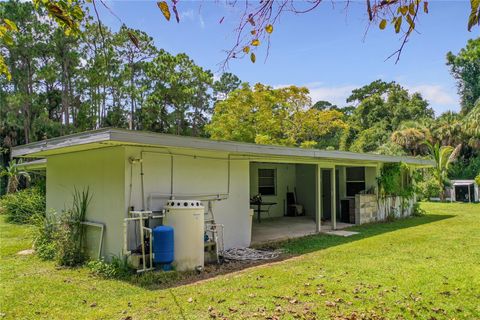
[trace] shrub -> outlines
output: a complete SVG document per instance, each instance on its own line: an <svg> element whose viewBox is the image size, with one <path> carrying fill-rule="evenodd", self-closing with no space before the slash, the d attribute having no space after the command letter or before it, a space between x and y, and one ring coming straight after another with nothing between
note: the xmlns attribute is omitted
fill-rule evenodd
<svg viewBox="0 0 480 320"><path fill-rule="evenodd" d="M72 209L64 211L60 214L53 212L43 216L36 216L35 220L38 227L37 234L34 245L40 258L45 259L56 259L58 264L62 266L74 266L79 265L85 262L86 256L83 247L85 227L82 223L85 219L86 211L91 198L88 189L82 191L74 190L73 197L73 205Z"/></svg>
<svg viewBox="0 0 480 320"><path fill-rule="evenodd" d="M419 206L421 205L417 202L415 202L412 207L412 216L416 216L417 217L422 216L426 214L426 211Z"/></svg>
<svg viewBox="0 0 480 320"><path fill-rule="evenodd" d="M418 192L419 200L427 200L431 198L434 198L439 197L441 190L437 182L433 179L426 178L424 181L421 181L417 183L417 188Z"/></svg>
<svg viewBox="0 0 480 320"><path fill-rule="evenodd" d="M39 215L44 216L46 203L45 198L45 194L40 187L32 187L13 193L4 195L0 200L0 209L1 213L6 215L6 221L11 223L22 224L31 223L33 217Z"/></svg>
<svg viewBox="0 0 480 320"><path fill-rule="evenodd" d="M44 216L40 215L35 215L33 221L37 227L36 232L34 243L34 247L37 254L42 260L53 260L55 257L57 252L56 247L55 236L56 238L57 227L55 213L51 212Z"/></svg>
<svg viewBox="0 0 480 320"><path fill-rule="evenodd" d="M104 278L111 279L109 278L118 279L125 279L129 278L132 274L132 270L129 266L125 257L113 256L110 263L105 262L103 258L99 260L92 260L87 263L87 266L91 271L94 275L100 276Z"/></svg>

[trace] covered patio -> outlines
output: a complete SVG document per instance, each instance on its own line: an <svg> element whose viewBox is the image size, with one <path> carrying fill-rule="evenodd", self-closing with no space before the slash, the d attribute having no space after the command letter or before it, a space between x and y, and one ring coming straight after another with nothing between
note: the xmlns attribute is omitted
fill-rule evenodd
<svg viewBox="0 0 480 320"><path fill-rule="evenodd" d="M315 234L317 229L315 220L308 216L296 217L282 217L267 219L263 220L261 223L255 222L252 225L252 245L256 245L263 244L274 241L278 241L301 237L308 235ZM320 232L328 232L334 230L330 221L326 221L321 223L321 228ZM354 225L337 221L335 230L344 229Z"/></svg>

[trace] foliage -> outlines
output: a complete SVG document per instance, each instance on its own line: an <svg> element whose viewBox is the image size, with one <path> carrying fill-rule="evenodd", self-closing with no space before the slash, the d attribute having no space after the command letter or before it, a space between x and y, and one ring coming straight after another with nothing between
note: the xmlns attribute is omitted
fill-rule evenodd
<svg viewBox="0 0 480 320"><path fill-rule="evenodd" d="M293 86L276 89L257 83L253 88L244 83L241 88L231 92L227 99L216 103L211 123L205 128L213 139L230 140L268 144L310 147L316 146L317 142L321 137L343 129L345 125L342 119L343 115L339 112L334 110L322 111L311 107L311 102L308 96L308 89Z"/></svg>
<svg viewBox="0 0 480 320"><path fill-rule="evenodd" d="M75 189L73 195L73 204L71 209L63 212L60 216L57 227L57 235L55 240L56 244L57 254L56 258L59 265L66 266L75 266L83 263L86 258L83 248L85 233L85 227L82 223L85 219L87 208L91 199L91 196L88 188L81 191Z"/></svg>
<svg viewBox="0 0 480 320"><path fill-rule="evenodd" d="M425 175L424 175L423 179L417 183L417 192L418 200L423 200L427 201L431 198L437 198L439 197L442 190L439 186L435 179L434 180L430 173L429 173Z"/></svg>
<svg viewBox="0 0 480 320"><path fill-rule="evenodd" d="M391 196L395 197L400 196L406 198L410 198L413 194L414 188L412 183L405 184L404 175L410 175L409 169L405 164L401 163L385 163L382 168L380 174L377 178L377 182L379 186L379 193L382 197Z"/></svg>
<svg viewBox="0 0 480 320"><path fill-rule="evenodd" d="M32 217L37 215L44 216L46 203L45 194L40 187L32 187L17 192L4 195L0 199L0 212L6 216L6 221L11 223L22 224L27 224L32 222Z"/></svg>
<svg viewBox="0 0 480 320"><path fill-rule="evenodd" d="M459 145L455 148L448 146L442 146L437 142L436 144L432 144L427 142L427 144L431 156L435 162L435 165L432 171L435 180L439 189L441 190L440 195L440 199L443 201L445 197L445 187L449 185L448 172L450 165L457 159L461 145Z"/></svg>
<svg viewBox="0 0 480 320"><path fill-rule="evenodd" d="M0 171L0 177L6 176L8 180L7 185L7 193L13 193L17 191L20 182L20 178L23 177L28 181L30 180L30 176L28 172L19 170L17 166L17 161L11 161L8 166L7 166Z"/></svg>
<svg viewBox="0 0 480 320"><path fill-rule="evenodd" d="M479 187L480 185L480 172L475 178L475 182Z"/></svg>
<svg viewBox="0 0 480 320"><path fill-rule="evenodd" d="M480 98L480 37L468 41L466 47L461 49L457 55L450 52L447 53L447 64L450 68L450 72L457 81L458 92L461 98L462 113L467 114L472 110L475 104ZM477 3L477 11L480 1L475 0Z"/></svg>
<svg viewBox="0 0 480 320"><path fill-rule="evenodd" d="M425 209L423 209L420 203L416 202L413 204L412 211L412 216L416 217L420 217L425 215L427 213Z"/></svg>
<svg viewBox="0 0 480 320"><path fill-rule="evenodd" d="M125 279L129 278L132 274L132 269L128 265L126 257L112 256L110 262L106 262L103 258L99 260L92 260L87 263L87 266L94 275L100 276L107 279Z"/></svg>
<svg viewBox="0 0 480 320"><path fill-rule="evenodd" d="M466 159L458 159L457 161L450 165L448 172L448 177L452 179L472 179L477 176L480 172L480 155L479 155Z"/></svg>
<svg viewBox="0 0 480 320"><path fill-rule="evenodd" d="M34 246L36 253L42 260L53 260L57 253L57 244L55 240L58 234L57 217L55 212L49 212L44 215L38 215L34 216L33 223L36 227L36 228L33 246Z"/></svg>
<svg viewBox="0 0 480 320"><path fill-rule="evenodd" d="M75 189L73 193L73 202L71 208L60 213L50 212L45 217L36 217L37 232L34 244L39 256L43 259L50 259L54 258L59 265L72 267L82 264L86 258L84 251L85 226L82 223L85 219L86 212L91 199L91 195L88 188L81 191Z"/></svg>

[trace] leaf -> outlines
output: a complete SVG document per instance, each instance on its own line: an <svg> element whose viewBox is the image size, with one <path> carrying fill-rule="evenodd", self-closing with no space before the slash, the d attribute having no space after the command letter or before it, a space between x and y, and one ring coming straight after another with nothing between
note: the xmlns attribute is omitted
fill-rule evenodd
<svg viewBox="0 0 480 320"><path fill-rule="evenodd" d="M411 16L415 15L415 10L416 12L415 8L415 4L413 3L414 2L410 3L409 7L408 7L410 15L413 15Z"/></svg>
<svg viewBox="0 0 480 320"><path fill-rule="evenodd" d="M136 48L140 49L139 45L139 41L135 34L133 32L129 31L128 30L127 34L132 43L134 44Z"/></svg>
<svg viewBox="0 0 480 320"><path fill-rule="evenodd" d="M249 32L253 35L256 35L256 30L251 30L251 32Z"/></svg>
<svg viewBox="0 0 480 320"><path fill-rule="evenodd" d="M468 31L471 31L471 28L475 25L480 23L479 17L480 15L480 0L472 0L470 1L471 5L471 13L469 17L468 24Z"/></svg>
<svg viewBox="0 0 480 320"><path fill-rule="evenodd" d="M161 11L167 21L170 21L171 15L169 8L169 7L166 1L161 1L157 2L157 5Z"/></svg>
<svg viewBox="0 0 480 320"><path fill-rule="evenodd" d="M250 49L250 47L249 46L245 46L243 49L243 53L244 51L247 55L249 53Z"/></svg>
<svg viewBox="0 0 480 320"><path fill-rule="evenodd" d="M5 24L10 31L13 31L18 32L18 29L16 25L13 21L10 20L5 18L4 21Z"/></svg>
<svg viewBox="0 0 480 320"><path fill-rule="evenodd" d="M408 13L408 6L401 6L398 8L398 12L400 12L403 16L406 15L407 11Z"/></svg>
<svg viewBox="0 0 480 320"><path fill-rule="evenodd" d="M254 53L252 52L250 56L250 61L251 59L252 63L255 63L256 59L256 57Z"/></svg>
<svg viewBox="0 0 480 320"><path fill-rule="evenodd" d="M259 46L260 45L260 41L258 39L254 39L253 41L252 39L251 45L254 46Z"/></svg>
<svg viewBox="0 0 480 320"><path fill-rule="evenodd" d="M268 34L271 34L273 31L273 26L274 25L270 24L266 26L265 29Z"/></svg>
<svg viewBox="0 0 480 320"><path fill-rule="evenodd" d="M424 1L423 5L423 9L424 13L428 14L428 1Z"/></svg>
<svg viewBox="0 0 480 320"><path fill-rule="evenodd" d="M386 19L382 19L379 25L379 27L382 31L383 30L386 28L387 23Z"/></svg>
<svg viewBox="0 0 480 320"><path fill-rule="evenodd" d="M400 31L401 26L402 22L402 16L398 16L395 20L394 25L396 34L397 33L401 32Z"/></svg>

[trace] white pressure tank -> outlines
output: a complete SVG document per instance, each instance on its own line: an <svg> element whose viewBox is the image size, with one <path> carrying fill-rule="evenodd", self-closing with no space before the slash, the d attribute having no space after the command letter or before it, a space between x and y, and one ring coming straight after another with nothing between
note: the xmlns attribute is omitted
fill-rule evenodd
<svg viewBox="0 0 480 320"><path fill-rule="evenodd" d="M203 268L204 264L204 208L201 202L197 200L168 200L165 207L166 212L164 224L173 227L174 231L174 265L178 271L192 270L199 268Z"/></svg>

